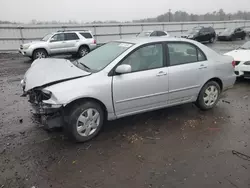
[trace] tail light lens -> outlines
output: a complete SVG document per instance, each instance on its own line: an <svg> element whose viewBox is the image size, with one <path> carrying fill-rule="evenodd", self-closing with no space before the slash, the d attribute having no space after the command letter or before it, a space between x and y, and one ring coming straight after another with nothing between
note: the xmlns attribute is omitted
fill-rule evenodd
<svg viewBox="0 0 250 188"><path fill-rule="evenodd" d="M95 38L93 43L96 44L96 40Z"/></svg>
<svg viewBox="0 0 250 188"><path fill-rule="evenodd" d="M235 67L236 66L236 62L234 61L232 61L232 66Z"/></svg>

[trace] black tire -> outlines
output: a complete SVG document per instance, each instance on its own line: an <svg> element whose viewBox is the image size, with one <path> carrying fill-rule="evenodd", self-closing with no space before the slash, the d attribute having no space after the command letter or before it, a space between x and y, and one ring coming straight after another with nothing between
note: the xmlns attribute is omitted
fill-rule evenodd
<svg viewBox="0 0 250 188"><path fill-rule="evenodd" d="M206 83L202 88L197 99L196 103L197 107L201 109L202 110L208 110L214 107L217 103L219 99L221 91L221 89L218 83L214 81L210 81ZM204 99L204 95L206 95L205 93L208 88L210 87L213 86L217 89L218 93L217 97L213 104L212 105L208 105L206 104Z"/></svg>
<svg viewBox="0 0 250 188"><path fill-rule="evenodd" d="M94 137L99 133L103 125L104 119L104 111L101 106L97 103L93 101L86 101L79 105L75 105L71 107L73 109L70 109L69 118L65 126L66 126L65 129L67 135L72 139L77 142L85 142L92 139ZM99 114L100 115L99 124L95 131L91 134L87 136L80 135L80 134L77 130L77 128L79 124L78 123L77 125L78 119L82 113L83 113L88 109L95 109ZM94 129L91 128L90 134ZM86 130L81 134L85 134Z"/></svg>
<svg viewBox="0 0 250 188"><path fill-rule="evenodd" d="M246 36L242 36L241 39L244 40L245 40Z"/></svg>
<svg viewBox="0 0 250 188"><path fill-rule="evenodd" d="M78 57L82 57L89 53L90 51L88 47L86 46L81 46L78 50L78 54L77 52L78 56Z"/></svg>
<svg viewBox="0 0 250 188"><path fill-rule="evenodd" d="M215 39L215 37L211 37L209 41L210 43L214 43Z"/></svg>
<svg viewBox="0 0 250 188"><path fill-rule="evenodd" d="M46 58L48 55L46 50L42 49L38 49L34 51L32 57L33 60L41 58Z"/></svg>

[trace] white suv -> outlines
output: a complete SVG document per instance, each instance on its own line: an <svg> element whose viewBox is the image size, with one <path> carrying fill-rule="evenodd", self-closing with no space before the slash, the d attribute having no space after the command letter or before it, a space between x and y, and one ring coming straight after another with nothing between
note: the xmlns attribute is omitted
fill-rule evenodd
<svg viewBox="0 0 250 188"><path fill-rule="evenodd" d="M20 47L19 52L23 54L25 56L27 56L33 59L44 58L48 56L66 54L79 55L77 56L82 57L88 53L92 50L96 48L96 41L93 36L91 32L91 31L86 30L76 31L64 30L66 31L60 31L46 35L44 38L39 41L35 41L28 43L20 45Z"/></svg>

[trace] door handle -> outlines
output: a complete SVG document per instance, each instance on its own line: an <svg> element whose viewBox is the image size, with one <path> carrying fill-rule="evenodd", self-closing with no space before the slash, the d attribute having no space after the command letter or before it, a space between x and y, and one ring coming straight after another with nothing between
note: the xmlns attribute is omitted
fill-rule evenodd
<svg viewBox="0 0 250 188"><path fill-rule="evenodd" d="M208 67L203 64L201 64L199 69L206 69Z"/></svg>
<svg viewBox="0 0 250 188"><path fill-rule="evenodd" d="M156 76L162 76L167 75L167 72L160 71Z"/></svg>

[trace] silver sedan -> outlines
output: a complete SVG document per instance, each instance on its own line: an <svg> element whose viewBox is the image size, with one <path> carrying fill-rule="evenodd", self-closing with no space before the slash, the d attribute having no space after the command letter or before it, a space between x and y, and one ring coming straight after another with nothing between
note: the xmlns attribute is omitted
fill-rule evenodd
<svg viewBox="0 0 250 188"><path fill-rule="evenodd" d="M234 85L236 77L234 73L233 61L232 57L219 54L202 44L188 39L154 37L156 38L139 38L127 39L110 42L95 50L77 61L71 63L70 61L62 59L40 59L35 61L25 75L22 83L24 91L24 95L28 95L30 101L35 113L40 115L42 124L47 128L63 126L74 140L81 142L87 141L97 135L106 120L112 120L126 116L177 105L194 102L201 110L208 110L214 107L217 103L222 92Z"/></svg>

